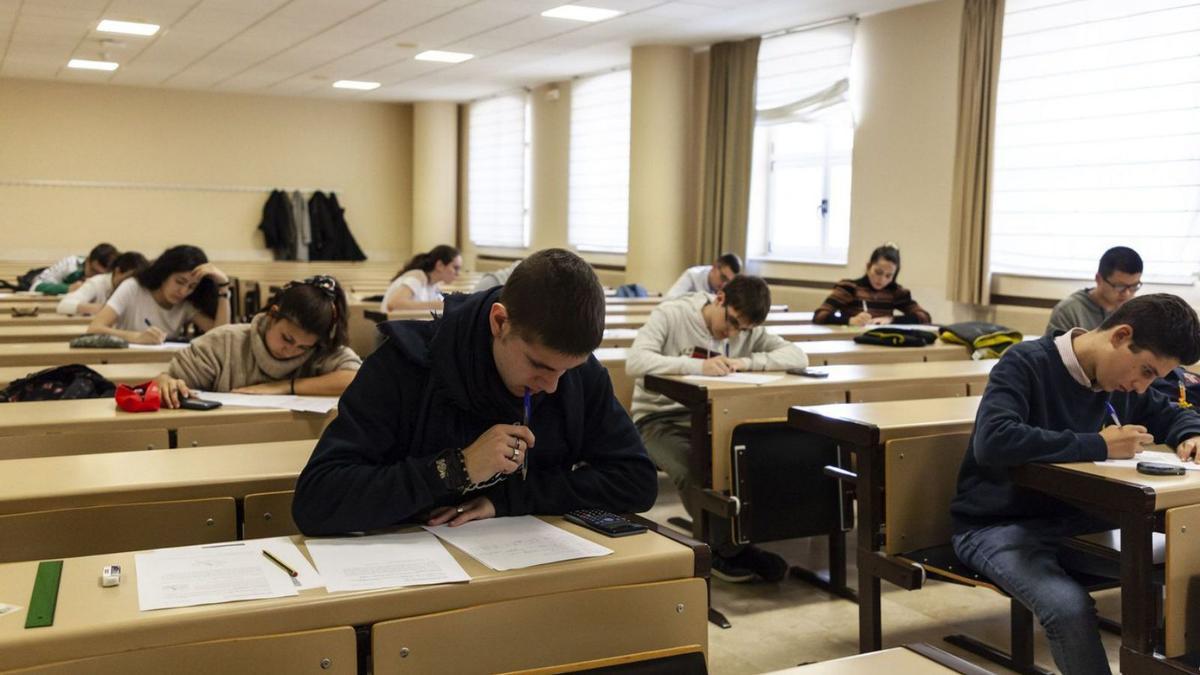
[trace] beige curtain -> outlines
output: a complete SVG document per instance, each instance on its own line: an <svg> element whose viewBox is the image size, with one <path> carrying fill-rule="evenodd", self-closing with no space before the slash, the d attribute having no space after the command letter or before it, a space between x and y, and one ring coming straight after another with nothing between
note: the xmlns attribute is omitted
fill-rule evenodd
<svg viewBox="0 0 1200 675"><path fill-rule="evenodd" d="M959 84L960 93L952 206L952 238L949 288L951 301L985 305L989 299L988 242L990 234L991 183L997 86L1005 0L966 0L963 13Z"/></svg>
<svg viewBox="0 0 1200 675"><path fill-rule="evenodd" d="M742 41L714 44L710 51L709 97L708 101L700 241L701 263L713 261L723 251L732 251L744 257L746 249L749 188L755 119L755 82L760 38L754 38Z"/></svg>

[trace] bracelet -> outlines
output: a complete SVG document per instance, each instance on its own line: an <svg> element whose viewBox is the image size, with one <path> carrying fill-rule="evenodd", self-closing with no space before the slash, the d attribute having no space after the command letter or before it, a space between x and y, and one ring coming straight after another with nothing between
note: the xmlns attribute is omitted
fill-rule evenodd
<svg viewBox="0 0 1200 675"><path fill-rule="evenodd" d="M461 449L451 448L442 451L435 456L432 463L439 478L447 489L460 494L464 493L469 484L469 478L466 467L465 458Z"/></svg>
<svg viewBox="0 0 1200 675"><path fill-rule="evenodd" d="M217 293L217 297L226 299L230 299L231 297L231 292L225 291L227 292L219 292Z"/></svg>
<svg viewBox="0 0 1200 675"><path fill-rule="evenodd" d="M290 381L290 395L296 395L295 388L295 383L296 377L294 373Z"/></svg>

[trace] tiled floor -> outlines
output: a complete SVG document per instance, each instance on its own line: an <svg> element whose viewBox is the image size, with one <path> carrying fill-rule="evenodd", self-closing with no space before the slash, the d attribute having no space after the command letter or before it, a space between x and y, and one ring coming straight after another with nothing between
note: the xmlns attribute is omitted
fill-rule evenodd
<svg viewBox="0 0 1200 675"><path fill-rule="evenodd" d="M835 598L795 579L777 583L732 584L714 579L712 589L712 604L723 611L733 625L729 630L709 624L709 669L715 675L742 675L782 669L805 663L857 654L857 604ZM925 641L997 673L1011 672L943 642L943 635L965 632L1007 649L1009 600L991 591L931 581L921 591L904 591L885 582L883 586L883 639L885 647ZM820 570L828 564L824 539L812 538L764 546L784 556L792 564ZM659 500L646 517L664 524L670 516L686 516L671 481L661 474ZM1118 590L1097 594L1098 607L1104 616L1119 618ZM1054 664L1040 627L1037 632L1037 663L1053 670ZM1113 672L1117 672L1119 637L1103 634ZM849 579L856 579L852 557ZM853 532L847 540L853 546Z"/></svg>

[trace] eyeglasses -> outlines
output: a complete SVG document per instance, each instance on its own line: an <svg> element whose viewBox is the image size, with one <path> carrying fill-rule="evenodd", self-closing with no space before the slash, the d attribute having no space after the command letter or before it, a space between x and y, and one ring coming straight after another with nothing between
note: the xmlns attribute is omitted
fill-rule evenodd
<svg viewBox="0 0 1200 675"><path fill-rule="evenodd" d="M741 321L735 316L731 316L727 305L724 309L725 324L734 331L739 332L748 328L751 326L744 326Z"/></svg>
<svg viewBox="0 0 1200 675"><path fill-rule="evenodd" d="M1122 293L1131 292L1135 293L1142 288L1143 284L1140 281L1133 284L1115 284L1107 279L1103 279L1107 284L1120 294Z"/></svg>

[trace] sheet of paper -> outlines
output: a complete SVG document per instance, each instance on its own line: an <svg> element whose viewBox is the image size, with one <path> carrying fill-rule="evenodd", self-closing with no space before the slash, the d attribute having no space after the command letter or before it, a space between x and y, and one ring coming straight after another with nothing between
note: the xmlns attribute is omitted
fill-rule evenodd
<svg viewBox="0 0 1200 675"><path fill-rule="evenodd" d="M330 592L365 590L470 581L470 577L437 539L425 532L396 533L358 537L305 539L306 547Z"/></svg>
<svg viewBox="0 0 1200 675"><path fill-rule="evenodd" d="M263 555L260 547L247 546L244 541L222 544L175 548L135 554L137 592L140 611L297 595L297 588L287 574Z"/></svg>
<svg viewBox="0 0 1200 675"><path fill-rule="evenodd" d="M777 381L783 379L783 375L771 374L739 373L732 373L728 375L722 376L689 375L682 378L689 381L708 381L728 383L733 383L752 384L759 385Z"/></svg>
<svg viewBox="0 0 1200 675"><path fill-rule="evenodd" d="M298 573L294 584L298 590L324 587L325 583L317 571L289 537L279 537L244 540L246 546L268 551Z"/></svg>
<svg viewBox="0 0 1200 675"><path fill-rule="evenodd" d="M609 555L612 550L549 524L533 516L520 516L477 520L453 528L446 525L424 528L494 570L503 571L568 560Z"/></svg>
<svg viewBox="0 0 1200 675"><path fill-rule="evenodd" d="M130 343L128 348L135 349L158 351L173 351L183 349L187 347L189 343L181 342L174 342L168 341L163 343L154 345L138 344Z"/></svg>
<svg viewBox="0 0 1200 675"><path fill-rule="evenodd" d="M1189 471L1200 471L1200 465L1192 461L1181 461L1176 454L1168 452L1147 451L1138 453L1131 459L1112 459L1094 462L1095 464L1107 466L1124 467L1135 469L1138 462L1146 461L1181 466Z"/></svg>
<svg viewBox="0 0 1200 675"><path fill-rule="evenodd" d="M336 407L339 397L329 397L286 395L269 395L243 394L227 392L213 392L197 391L196 396L201 399L221 402L224 405L244 407L283 409L324 414Z"/></svg>

